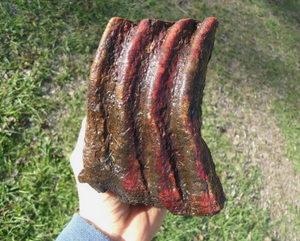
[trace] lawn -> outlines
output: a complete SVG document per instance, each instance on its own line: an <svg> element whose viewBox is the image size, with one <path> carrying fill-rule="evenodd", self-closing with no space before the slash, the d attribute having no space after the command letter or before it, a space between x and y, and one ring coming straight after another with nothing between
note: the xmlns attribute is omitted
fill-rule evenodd
<svg viewBox="0 0 300 241"><path fill-rule="evenodd" d="M218 18L220 23L216 36L215 47L208 71L203 108L203 136L211 150L228 201L222 212L213 217L177 217L169 214L154 240L296 240L300 235L300 186L299 182L300 174L300 95L299 78L300 72L300 2L296 0L208 0L174 1L88 0L84 1L64 0L5 0L0 2L0 201L0 240L53 240L67 223L78 208L75 182L69 163L69 157L74 147L82 119L86 113L86 95L89 71L103 31L111 16L120 16L136 22L144 18L155 18L172 21L188 17L200 20L210 16Z"/></svg>

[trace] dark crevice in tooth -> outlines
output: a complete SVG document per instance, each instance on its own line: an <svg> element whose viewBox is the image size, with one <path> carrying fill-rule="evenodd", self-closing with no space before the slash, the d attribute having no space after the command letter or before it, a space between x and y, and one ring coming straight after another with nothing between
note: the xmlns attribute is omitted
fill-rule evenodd
<svg viewBox="0 0 300 241"><path fill-rule="evenodd" d="M134 28L134 24L123 20L119 24L116 29L113 29L111 33L113 35L112 39L111 48L108 54L110 61L107 65L103 66L108 68L108 79L104 79L103 83L105 87L103 88L104 94L103 92L104 97L103 101L105 110L107 114L105 124L109 134L105 140L107 146L105 159L103 164L107 170L110 170L112 176L111 177L115 183L119 183L119 179L120 179L116 154L112 146L114 142L114 136L112 133L112 129L114 128L115 124L113 120L114 118L113 113L114 115L113 109L115 105L115 96L116 80L118 79L119 71L118 73L120 54L124 50L132 33L131 29Z"/></svg>
<svg viewBox="0 0 300 241"><path fill-rule="evenodd" d="M206 31L216 27L216 22L213 21L209 22L205 21L203 24L199 24L198 29L193 37L185 68L181 77L184 90L179 98L183 101L180 105L189 107L182 112L184 117L182 121L183 125L182 127L183 133L188 132L182 136L186 135L186 144L181 143L181 145L189 145L192 149L190 153L182 152L183 156L183 160L186 158L197 160L195 168L190 168L189 174L192 180L196 181L203 191L203 192L191 197L194 201L190 207L192 212L199 209L199 204L195 201L202 200L202 203L206 203L205 206L201 206L201 210L200 214L205 213L209 213L213 210L219 209L215 202L215 196L219 196L220 192L224 195L222 190L214 188L212 188L211 184L216 182L217 177L215 171L211 157L207 147L201 136L201 106L203 95L203 91L205 84L205 78L207 65L211 48L208 44L211 43L213 35L211 31ZM198 188L194 189L192 185L188 186L190 193L195 193Z"/></svg>
<svg viewBox="0 0 300 241"><path fill-rule="evenodd" d="M92 118L96 123L96 125L87 121L87 126L86 131L91 137L92 142L86 142L85 150L83 159L86 164L87 174L85 175L85 170L79 175L79 179L85 179L87 175L91 180L91 186L96 188L99 184L105 188L101 189L107 189L105 186L106 180L110 178L114 179L114 165L111 158L109 124L110 110L111 104L108 102L113 99L113 95L107 95L114 92L114 83L113 79L115 76L116 61L118 60L118 53L122 48L124 40L123 37L132 28L133 23L120 18L115 18L110 21L110 31L105 32L101 40L92 69L90 76L88 98L89 99L87 120Z"/></svg>
<svg viewBox="0 0 300 241"><path fill-rule="evenodd" d="M184 34L188 35L182 38L182 46L178 54L178 60L176 63L176 70L174 70L174 77L172 81L173 84L170 95L169 108L169 113L170 117L166 126L166 132L168 133L168 137L170 144L169 154L171 157L172 170L174 170L174 174L176 182L176 187L180 190L180 194L181 198L184 202L188 201L186 191L183 186L188 182L188 178L180 175L178 164L181 158L181 155L178 156L178 148L180 148L176 144L176 139L174 136L174 130L171 124L172 113L171 115L172 109L172 102L174 98L174 89L178 87L178 76L182 70L182 64L180 61L183 59L185 59L188 53L188 49L190 44L191 36L195 31L197 26L197 22L191 19L189 25L186 30L188 32ZM186 212L186 207L183 207L182 212ZM181 160L182 162L186 162L189 160ZM186 148L184 145L182 148ZM182 181L185 180L185 183Z"/></svg>
<svg viewBox="0 0 300 241"><path fill-rule="evenodd" d="M122 71L123 69L123 60L125 59L128 46L132 38L135 36L136 24L128 23L123 27L127 29L127 34L122 34L122 32L118 33L118 38L123 39L122 44L116 44L116 49L114 53L116 57L116 61L114 62L114 66L111 66L114 84L110 91L110 98L108 102L107 108L109 108L110 116L108 121L109 125L110 139L110 158L114 167L114 179L105 184L109 189L116 193L124 193L124 200L126 201L130 200L130 196L123 184L124 184L124 180L128 180L127 176L128 170L133 172L138 168L135 168L135 161L131 159L135 152L131 142L132 138L132 127L128 126L127 120L124 116L124 103L119 104L122 100L124 92L118 93L118 89L123 77ZM136 182L132 178L129 183ZM115 186L111 186L113 182ZM138 180L138 177L134 178ZM139 199L136 203L140 201Z"/></svg>
<svg viewBox="0 0 300 241"><path fill-rule="evenodd" d="M157 28L156 32L160 34L154 34L152 42L148 46L146 50L149 54L148 61L149 63L147 69L145 67L144 73L143 80L140 85L140 96L141 102L139 112L140 112L139 116L136 121L140 123L140 130L141 137L140 146L142 150L141 154L143 155L144 169L144 176L148 183L148 189L151 195L150 200L151 205L156 203L160 203L158 195L157 188L159 176L155 171L155 153L157 142L152 137L153 131L151 126L149 126L149 114L150 116L149 101L151 100L150 93L152 84L155 77L155 71L157 67L157 57L161 49L161 45L163 44L165 36L168 30L173 24L172 22L152 21L152 26Z"/></svg>
<svg viewBox="0 0 300 241"><path fill-rule="evenodd" d="M146 189L145 192L146 197L151 195L150 191L148 187L148 181L144 173L145 163L141 140L143 139L143 134L140 133L141 127L141 120L138 116L143 102L141 96L143 79L145 78L145 69L148 69L149 65L149 58L153 49L151 49L156 32L161 30L164 25L162 21L146 19L146 20L141 21L135 32L134 36L131 41L128 47L127 57L124 61L129 63L124 68L124 73L121 74L125 77L123 83L125 86L123 94L128 100L126 98L125 107L126 117L127 123L127 127L133 130L133 138L136 155L135 157L139 164L141 178Z"/></svg>
<svg viewBox="0 0 300 241"><path fill-rule="evenodd" d="M141 69L141 62L146 62L146 66L142 66L147 69L147 56L144 51L136 49L136 47L143 49L149 40L145 35L149 28L147 21L143 20L138 26L132 39L130 43L128 52L126 54L129 56L125 59L128 63L124 70L124 84L128 85L128 87L124 89L124 97L128 98L127 105L125 108L126 115L127 127L132 129L133 144L135 151L135 159L138 161L141 179L145 188L145 198L150 195L148 188L148 184L143 172L144 168L143 162L141 154L140 141L140 134L137 125L136 118L140 100L138 87L141 81L141 77L139 72Z"/></svg>
<svg viewBox="0 0 300 241"><path fill-rule="evenodd" d="M195 29L196 21L191 19L186 19L177 22L170 28L163 44L162 47L152 92L152 117L155 122L157 137L152 138L159 138L160 142L159 146L161 155L156 158L157 166L161 166L160 168L162 177L159 181L158 185L161 201L167 205L173 206L176 210L168 209L172 212L177 212L184 208L183 195L180 183L180 178L176 166L176 156L174 152L171 138L170 121L170 100L176 72L178 60L180 58L182 49L184 45L184 41ZM167 173L169 169L171 173Z"/></svg>

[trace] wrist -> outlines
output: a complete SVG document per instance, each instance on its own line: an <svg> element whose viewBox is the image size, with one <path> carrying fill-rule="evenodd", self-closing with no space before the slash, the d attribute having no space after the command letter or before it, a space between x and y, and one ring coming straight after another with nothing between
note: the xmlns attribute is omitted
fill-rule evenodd
<svg viewBox="0 0 300 241"><path fill-rule="evenodd" d="M103 228L101 224L101 222L99 226L99 222L93 218L92 219L92 220L84 215L82 215L79 211L79 215L88 222L90 223L102 233L106 236L112 241L122 240L122 238L118 235L114 233L108 232L107 233L107 229Z"/></svg>

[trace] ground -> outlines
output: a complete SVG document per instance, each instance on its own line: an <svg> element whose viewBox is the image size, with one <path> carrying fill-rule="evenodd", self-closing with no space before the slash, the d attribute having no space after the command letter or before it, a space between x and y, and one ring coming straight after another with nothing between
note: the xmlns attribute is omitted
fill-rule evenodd
<svg viewBox="0 0 300 241"><path fill-rule="evenodd" d="M277 124L277 120L270 111L270 105L274 102L274 98L268 89L253 90L245 83L235 86L221 85L212 80L207 85L207 92L206 103L211 106L214 114L224 121L218 123L218 119L213 116L206 120L212 122L214 126L218 126L226 136L234 152L241 153L242 157L245 161L244 164L246 167L251 166L259 169L262 179L263 186L260 189L260 197L259 201L262 209L270 211L271 222L275 222L279 220L286 220L286 227L281 227L286 229L286 240L298 240L298 235L295 229L294 223L298 222L299 217L292 210L294 209L299 210L300 183L298 181L300 177L299 173L294 171L294 164L287 158L287 154L285 150L285 141L280 129ZM239 95L243 96L243 100L237 100L232 96L228 94L227 88L234 88ZM279 240L281 239L280 232L275 228L271 234ZM235 118L229 118L232 114ZM235 73L239 71L236 68ZM217 87L218 91L214 91ZM293 207L291 211L290 207Z"/></svg>

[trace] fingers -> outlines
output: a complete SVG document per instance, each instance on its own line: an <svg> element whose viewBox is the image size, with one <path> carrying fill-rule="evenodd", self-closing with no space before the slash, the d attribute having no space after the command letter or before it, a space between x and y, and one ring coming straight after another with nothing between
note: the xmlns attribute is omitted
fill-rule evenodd
<svg viewBox="0 0 300 241"><path fill-rule="evenodd" d="M154 224L154 229L159 229L159 228L161 225L166 216L167 212L167 209L163 208L152 207L148 210L149 218L151 223Z"/></svg>
<svg viewBox="0 0 300 241"><path fill-rule="evenodd" d="M149 216L150 228L151 229L149 233L150 233L149 238L150 241L156 234L160 228L165 218L167 213L167 209L163 208L161 208L151 207L148 211Z"/></svg>
<svg viewBox="0 0 300 241"><path fill-rule="evenodd" d="M75 149L83 150L85 144L84 141L85 132L86 122L86 118L85 116L82 122L80 131L79 135Z"/></svg>

